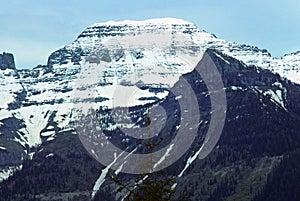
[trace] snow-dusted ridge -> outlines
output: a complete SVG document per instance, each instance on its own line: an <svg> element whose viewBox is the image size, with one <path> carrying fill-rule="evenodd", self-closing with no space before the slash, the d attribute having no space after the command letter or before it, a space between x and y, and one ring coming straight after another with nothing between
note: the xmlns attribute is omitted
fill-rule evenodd
<svg viewBox="0 0 300 201"><path fill-rule="evenodd" d="M181 19L175 18L155 18L153 19L149 19L142 21L131 20L117 21L109 21L101 23L96 23L91 26L91 27L106 26L143 26L151 24L158 26L159 25L164 25L177 24L175 25L184 24L192 24L192 23Z"/></svg>

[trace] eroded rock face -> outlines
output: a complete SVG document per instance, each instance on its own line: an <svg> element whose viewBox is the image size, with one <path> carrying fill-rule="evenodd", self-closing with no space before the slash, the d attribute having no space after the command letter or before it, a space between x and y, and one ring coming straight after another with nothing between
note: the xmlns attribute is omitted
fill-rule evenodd
<svg viewBox="0 0 300 201"><path fill-rule="evenodd" d="M10 69L16 69L15 65L14 58L13 54L9 53L2 52L4 53L2 54L0 54L0 68L1 70Z"/></svg>

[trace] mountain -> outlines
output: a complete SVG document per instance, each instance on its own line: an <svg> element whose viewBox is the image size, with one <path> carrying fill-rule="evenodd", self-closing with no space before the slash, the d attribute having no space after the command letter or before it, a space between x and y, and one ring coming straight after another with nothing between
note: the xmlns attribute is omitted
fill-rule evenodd
<svg viewBox="0 0 300 201"><path fill-rule="evenodd" d="M299 64L300 52L286 55L280 59L274 58L266 51L247 45L241 45L216 38L213 34L201 31L193 24L182 20L167 18L142 21L107 22L95 24L83 31L73 43L56 51L49 56L47 65L36 67L30 70L17 70L12 66L1 69L1 94L4 98L0 106L0 166L2 170L1 176L6 179L14 169L21 169L0 184L0 193L3 200L37 199L56 200L69 196L75 200L86 199L92 194L93 188L95 196L109 196L114 186L105 177L108 173L84 148L75 131L73 122L79 109L83 110L82 106L88 106L97 110L100 125L118 146L122 148L136 144L135 140L122 135L122 130L132 127L122 112L129 106L137 127L143 127L143 120L147 115L147 109L163 107L167 112L166 125L163 134L163 146L174 139L175 129L180 121L176 112L179 96L174 96L170 91L180 91L183 80L187 80L194 90L200 108L201 120L195 128L198 134L191 148L172 166L167 170L178 177L177 193L188 192L190 200L216 200L220 199L237 200L252 200L266 198L271 190L269 186L274 183L284 163L298 174L293 164L299 155L299 143L298 126L300 111ZM203 160L196 160L213 113L208 90L205 81L195 70L205 65L205 61L216 66L222 78L226 94L227 108L224 128L219 142L211 154ZM111 107L119 109L114 111L121 123L111 121ZM161 119L152 120L151 126L158 127L162 124ZM119 175L127 181L135 177L124 174ZM195 117L190 109L185 114ZM100 190L97 189L97 182L102 184ZM286 170L281 171L290 177Z"/></svg>

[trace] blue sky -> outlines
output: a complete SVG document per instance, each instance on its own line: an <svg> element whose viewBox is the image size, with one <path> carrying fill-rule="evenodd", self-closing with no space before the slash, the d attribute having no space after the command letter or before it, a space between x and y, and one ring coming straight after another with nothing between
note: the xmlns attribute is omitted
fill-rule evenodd
<svg viewBox="0 0 300 201"><path fill-rule="evenodd" d="M214 33L217 37L231 41L257 46L269 50L273 56L280 57L286 53L294 52L300 50L300 0L254 0L250 1L236 0L151 0L53 0L46 1L40 0L0 0L0 52L11 52L15 54L16 63L18 68L31 68L41 64L45 64L50 53L57 49L74 41L79 34L87 27L98 22L103 22L111 20L139 20L162 17L171 17L180 18L195 23L199 29Z"/></svg>

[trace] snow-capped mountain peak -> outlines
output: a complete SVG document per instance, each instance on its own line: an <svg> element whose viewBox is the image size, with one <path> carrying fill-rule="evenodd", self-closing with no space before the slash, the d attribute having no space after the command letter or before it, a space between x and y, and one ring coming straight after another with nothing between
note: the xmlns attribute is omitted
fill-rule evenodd
<svg viewBox="0 0 300 201"><path fill-rule="evenodd" d="M153 18L155 19L150 19L142 21L129 20L119 21L111 21L100 23L96 23L91 26L91 27L108 26L137 26L156 25L175 25L173 24L180 25L187 25L187 24L191 25L192 23L181 19L175 18Z"/></svg>
<svg viewBox="0 0 300 201"><path fill-rule="evenodd" d="M73 117L74 109L78 103L92 100L92 107L97 108L101 106L113 107L118 106L122 103L128 106L142 105L164 99L168 94L167 88L172 87L178 80L181 75L192 71L207 49L215 49L220 52L219 57L227 63L231 63L223 55L228 55L243 62L248 65L255 65L272 71L295 82L300 83L300 71L299 52L287 55L280 59L272 57L269 52L249 45L242 45L217 38L212 34L200 30L192 23L183 20L172 18L163 18L141 21L129 21L97 23L87 28L78 36L74 42L54 52L49 56L47 65L38 67L31 70L20 70L10 69L0 70L0 85L3 86L0 90L1 101L0 106L0 129L10 130L3 126L18 124L11 133L7 134L8 141L13 141L26 150L45 141L55 139L55 132L70 129L70 123ZM117 101L113 99L119 91L127 95L128 100ZM285 93L279 96L284 97ZM91 93L82 93L86 91Z"/></svg>

